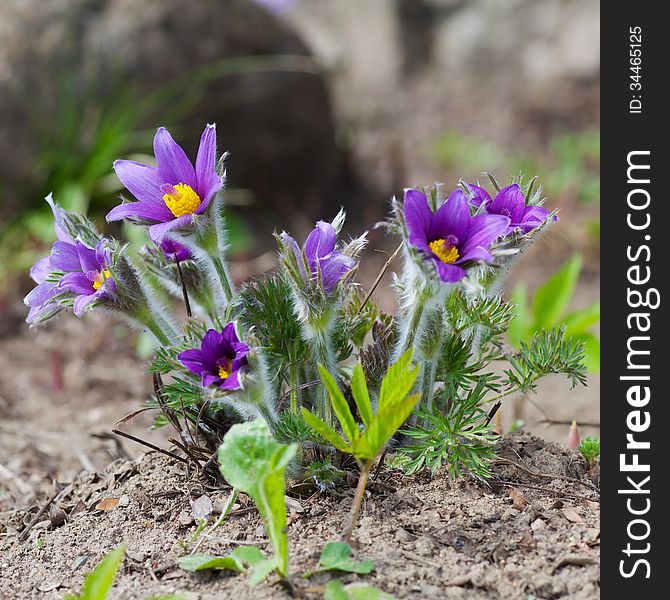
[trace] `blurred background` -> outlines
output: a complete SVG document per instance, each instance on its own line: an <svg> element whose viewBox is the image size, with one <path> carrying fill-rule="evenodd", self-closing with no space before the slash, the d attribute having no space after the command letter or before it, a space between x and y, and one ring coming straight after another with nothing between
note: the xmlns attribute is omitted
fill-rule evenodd
<svg viewBox="0 0 670 600"><path fill-rule="evenodd" d="M548 319L534 310L533 298L539 286L562 299L551 322L566 322L572 335L588 344L589 387L571 392L565 380L550 380L523 407L508 405L502 418L506 430L518 419L545 437L564 442L572 418L581 423L583 433L598 433L599 200L599 4L598 0L192 0L4 0L0 5L0 308L0 462L14 475L39 465L44 478L103 466L109 458L131 450L108 439L113 421L142 405L151 387L142 369L147 360L135 334L111 321L67 316L37 332L28 330L21 298L32 287L26 271L54 239L52 217L42 198L50 192L67 208L88 212L109 234L134 235L105 225L104 216L122 192L110 166L117 157L148 161L154 129L165 124L192 157L205 122L217 122L220 149L229 151L229 213L236 279L243 282L274 265L272 231L286 228L301 238L318 218L331 219L342 205L348 212L347 234L371 229L371 242L358 280L370 285L395 244L371 228L387 213L389 199L407 186L440 182L453 189L459 179L484 181L483 171L494 173L501 182L516 174L539 175L550 208L561 208L560 221L523 255L505 292L528 307L509 340L517 345ZM394 308L386 279L374 297L385 309ZM146 438L146 421L139 417L132 426Z"/></svg>

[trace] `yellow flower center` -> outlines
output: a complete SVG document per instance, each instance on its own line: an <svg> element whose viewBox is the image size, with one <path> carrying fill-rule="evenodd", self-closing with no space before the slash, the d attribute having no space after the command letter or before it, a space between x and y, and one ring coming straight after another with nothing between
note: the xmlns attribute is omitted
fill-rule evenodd
<svg viewBox="0 0 670 600"><path fill-rule="evenodd" d="M197 210L201 203L201 199L191 186L181 183L171 187L171 192L163 194L163 200L174 216L178 217L189 214L193 214Z"/></svg>
<svg viewBox="0 0 670 600"><path fill-rule="evenodd" d="M96 276L93 282L93 287L96 291L100 289L105 280L111 277L110 271L105 269L104 271L100 271Z"/></svg>
<svg viewBox="0 0 670 600"><path fill-rule="evenodd" d="M448 244L446 240L442 239L438 239L428 244L431 250L444 264L451 264L457 261L461 257L456 246Z"/></svg>
<svg viewBox="0 0 670 600"><path fill-rule="evenodd" d="M218 376L223 379L227 379L231 375L232 369L232 361L228 360L223 364L218 367Z"/></svg>

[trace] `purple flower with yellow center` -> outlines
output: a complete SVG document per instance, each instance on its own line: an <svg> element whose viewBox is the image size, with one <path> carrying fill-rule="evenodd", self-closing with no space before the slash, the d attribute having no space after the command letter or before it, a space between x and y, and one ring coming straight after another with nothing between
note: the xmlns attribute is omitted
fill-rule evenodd
<svg viewBox="0 0 670 600"><path fill-rule="evenodd" d="M417 249L428 259L432 260L442 281L449 283L460 281L466 274L465 265L470 262L492 262L492 256L489 250L491 243L507 232L510 221L508 216L483 214L472 217L464 191L456 189L434 214L430 208L425 194L415 189L407 189L404 198L404 211L409 237L409 244Z"/></svg>
<svg viewBox="0 0 670 600"><path fill-rule="evenodd" d="M473 194L470 203L477 208L484 204L484 211L488 214L502 215L510 218L510 224L507 234L519 229L524 235L542 225L548 218L550 211L539 205L526 205L525 197L518 184L513 184L501 189L493 200L485 188L469 183L469 188Z"/></svg>
<svg viewBox="0 0 670 600"><path fill-rule="evenodd" d="M56 241L51 257L51 265L54 269L67 272L60 279L56 288L61 292L71 292L75 294L73 310L76 316L80 316L87 307L94 302L108 300L116 290L116 285L112 278L109 266L111 261L111 252L108 248L108 241L104 239L97 244L95 249L90 248L78 240L74 245Z"/></svg>
<svg viewBox="0 0 670 600"><path fill-rule="evenodd" d="M180 262L191 258L191 250L185 246L166 237L160 243L159 247L164 256L171 259L175 259Z"/></svg>
<svg viewBox="0 0 670 600"><path fill-rule="evenodd" d="M241 371L246 368L249 348L246 344L240 342L233 323L228 323L221 333L210 328L204 336L199 349L189 349L182 352L177 357L188 370L200 376L203 387L215 385L221 389L228 390L236 390L241 388L239 377Z"/></svg>
<svg viewBox="0 0 670 600"><path fill-rule="evenodd" d="M326 293L331 293L346 274L350 272L356 265L355 259L335 250L337 239L337 233L332 224L320 220L307 238L301 250L295 239L285 232L281 233L281 239L290 249L296 258L302 279L306 283L317 281L320 273L322 285Z"/></svg>
<svg viewBox="0 0 670 600"><path fill-rule="evenodd" d="M113 166L119 179L138 201L120 204L107 214L107 222L127 218L140 221L150 225L149 234L154 241L160 242L169 231L186 227L193 223L194 216L202 214L206 211L212 199L222 186L222 180L216 172L216 125L210 124L203 131L194 167L184 152L164 127L158 128L153 144L157 167L153 167L127 160L117 160Z"/></svg>

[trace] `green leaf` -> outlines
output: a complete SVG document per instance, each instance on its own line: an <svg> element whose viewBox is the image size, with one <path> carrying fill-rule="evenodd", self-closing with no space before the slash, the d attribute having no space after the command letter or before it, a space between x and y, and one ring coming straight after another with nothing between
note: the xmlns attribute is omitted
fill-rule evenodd
<svg viewBox="0 0 670 600"><path fill-rule="evenodd" d="M252 497L258 508L275 552L275 567L281 577L286 576L288 569L288 543L286 530L285 481L285 468L297 452L297 444L284 445L275 441L264 421L258 420L250 422L232 425L219 449L219 460L221 473L229 484Z"/></svg>
<svg viewBox="0 0 670 600"><path fill-rule="evenodd" d="M303 576L308 577L318 573L329 571L340 571L361 574L368 574L375 570L374 564L371 560L359 561L355 561L352 557L352 551L349 545L344 542L328 542L324 547L319 560L319 565L315 571L307 573Z"/></svg>
<svg viewBox="0 0 670 600"><path fill-rule="evenodd" d="M366 382L361 363L358 361L354 368L351 380L351 391L359 411L363 423L367 428L373 419L372 407Z"/></svg>
<svg viewBox="0 0 670 600"><path fill-rule="evenodd" d="M340 436L327 424L304 407L301 408L302 415L305 422L327 441L337 449L343 452L350 452L349 446L344 439Z"/></svg>
<svg viewBox="0 0 670 600"><path fill-rule="evenodd" d="M266 560L266 558L263 554L260 549L254 546L239 546L230 554L239 560L248 564L249 566L254 567L258 564Z"/></svg>
<svg viewBox="0 0 670 600"><path fill-rule="evenodd" d="M524 282L520 282L513 289L510 300L515 307L515 316L510 323L507 332L508 339L513 346L518 347L521 341L526 340L529 336L529 331L530 327L527 294L527 288Z"/></svg>
<svg viewBox="0 0 670 600"><path fill-rule="evenodd" d="M232 555L223 557L212 556L207 554L193 554L181 557L178 561L179 567L185 570L194 572L212 569L213 570L228 570L244 574L245 570L241 561Z"/></svg>
<svg viewBox="0 0 670 600"><path fill-rule="evenodd" d="M533 312L536 329L548 329L557 323L571 301L582 265L581 256L575 255L544 284L536 291L533 304Z"/></svg>
<svg viewBox="0 0 670 600"><path fill-rule="evenodd" d="M406 420L411 413L422 395L418 393L407 397L392 405L384 407L384 409L379 411L369 428L367 428L362 438L368 445L371 452L371 456L364 456L360 458L373 459L381 450L389 439Z"/></svg>
<svg viewBox="0 0 670 600"><path fill-rule="evenodd" d="M318 366L322 381L329 395L333 409L340 423L343 432L352 443L359 435L359 431L347 402L337 385L333 377L323 365L319 364Z"/></svg>
<svg viewBox="0 0 670 600"><path fill-rule="evenodd" d="M341 581L337 580L331 580L326 586L324 594L324 600L394 600L393 596L367 584L360 584L356 583L350 584L345 587Z"/></svg>
<svg viewBox="0 0 670 600"><path fill-rule="evenodd" d="M391 406L404 399L413 387L419 372L419 368L411 366L412 354L412 348L401 356L388 370L382 381L380 392L378 411L383 411L386 407Z"/></svg>
<svg viewBox="0 0 670 600"><path fill-rule="evenodd" d="M591 334L586 334L578 336L571 337L571 341L575 341L582 342L584 355L583 362L589 372L596 373L600 371L600 342L597 337Z"/></svg>
<svg viewBox="0 0 670 600"><path fill-rule="evenodd" d="M588 330L594 325L600 321L600 303L596 302L588 307L583 309L572 312L563 319L563 323L565 327L565 336L568 338L588 333Z"/></svg>
<svg viewBox="0 0 670 600"><path fill-rule="evenodd" d="M103 558L101 562L86 577L81 595L77 596L67 596L66 598L81 600L105 600L112 586L116 574L125 554L125 547L121 545Z"/></svg>
<svg viewBox="0 0 670 600"><path fill-rule="evenodd" d="M256 563L252 568L252 572L249 578L249 585L254 586L264 580L275 569L280 573L280 567L278 566L276 557L272 557ZM283 576L287 575L285 572Z"/></svg>

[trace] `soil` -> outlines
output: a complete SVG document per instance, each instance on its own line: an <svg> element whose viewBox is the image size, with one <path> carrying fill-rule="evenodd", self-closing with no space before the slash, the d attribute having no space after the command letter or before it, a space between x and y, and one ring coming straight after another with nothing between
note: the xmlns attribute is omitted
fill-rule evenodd
<svg viewBox="0 0 670 600"><path fill-rule="evenodd" d="M373 560L377 569L369 576L345 575L344 581L364 580L400 598L537 599L594 599L599 597L599 537L598 478L575 452L565 450L522 431L503 438L492 481L485 484L465 478L452 482L443 474L408 477L386 468L369 486L359 523L354 535L357 557ZM124 542L128 553L117 578L112 598L142 598L177 592L190 599L236 598L243 599L289 598L289 594L271 578L252 590L244 577L221 573L190 574L175 565L195 531L191 502L206 494L217 512L224 503L230 490L213 488L185 464L153 451L135 460L118 459L99 473L81 472L60 494L22 542L18 534L44 504L44 499L5 512L4 539L0 544L0 598L60 598L65 591L78 591L85 575L104 554ZM292 579L298 597L318 598L331 575L321 574L307 581L299 575L314 567L325 541L339 537L354 491L343 486L305 498L291 498L288 505ZM269 548L260 519L250 500L243 495L227 520L198 550L222 556L243 543Z"/></svg>

